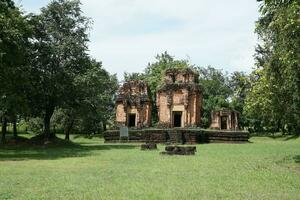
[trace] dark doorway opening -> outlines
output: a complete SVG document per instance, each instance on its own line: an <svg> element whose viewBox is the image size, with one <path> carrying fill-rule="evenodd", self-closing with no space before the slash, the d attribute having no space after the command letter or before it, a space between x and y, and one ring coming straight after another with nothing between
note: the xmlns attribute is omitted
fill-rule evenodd
<svg viewBox="0 0 300 200"><path fill-rule="evenodd" d="M129 114L129 118L128 125L130 127L135 127L136 125L135 121L136 123L136 114Z"/></svg>
<svg viewBox="0 0 300 200"><path fill-rule="evenodd" d="M221 117L221 129L227 129L227 118L228 117L225 116Z"/></svg>
<svg viewBox="0 0 300 200"><path fill-rule="evenodd" d="M182 121L182 112L173 112L173 124L174 122L173 127L182 127L182 123L181 125Z"/></svg>

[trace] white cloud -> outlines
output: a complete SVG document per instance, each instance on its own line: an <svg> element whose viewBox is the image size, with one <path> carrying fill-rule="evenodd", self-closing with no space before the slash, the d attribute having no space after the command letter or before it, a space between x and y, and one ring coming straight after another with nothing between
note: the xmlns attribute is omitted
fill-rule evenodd
<svg viewBox="0 0 300 200"><path fill-rule="evenodd" d="M250 0L231 0L227 1L221 0L189 0L185 1L179 0L108 0L103 1L95 0L82 0L82 7L85 15L92 18L94 22L91 33L90 54L98 60L103 61L104 67L112 73L117 73L121 79L124 71L131 72L135 71L140 72L146 67L147 63L153 61L156 54L166 50L171 54L180 59L189 57L192 63L197 65L204 66L210 65L230 71L238 70L249 71L254 65L253 57L256 40L254 33L254 23L258 16L258 5L256 1ZM24 5L28 1L33 0L23 0Z"/></svg>

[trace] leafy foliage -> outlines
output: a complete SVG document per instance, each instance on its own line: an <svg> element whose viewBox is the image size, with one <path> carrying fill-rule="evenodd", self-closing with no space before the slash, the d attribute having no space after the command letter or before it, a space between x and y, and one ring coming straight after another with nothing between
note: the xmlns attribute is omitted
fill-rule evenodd
<svg viewBox="0 0 300 200"><path fill-rule="evenodd" d="M31 22L34 27L34 39L32 44L31 57L31 73L32 77L31 81L32 85L29 95L33 98L31 104L35 106L31 109L38 113L42 113L45 128L44 130L45 137L48 139L54 135L50 133L50 120L56 107L61 106L69 101L73 101L74 96L77 92L75 81L77 77L86 72L88 59L86 53L87 49L89 21L86 17L82 16L79 1L73 1L60 0L51 2L47 7L41 9L41 15L31 16Z"/></svg>
<svg viewBox="0 0 300 200"><path fill-rule="evenodd" d="M0 113L2 120L2 135L1 142L5 141L6 126L8 119L9 119L15 122L18 115L23 114L27 111L27 102L24 94L28 84L27 78L28 72L26 69L27 65L27 47L29 42L29 38L31 34L31 28L27 22L26 18L22 15L21 11L17 8L11 0L1 0L0 3L0 84L1 82L0 91Z"/></svg>
<svg viewBox="0 0 300 200"><path fill-rule="evenodd" d="M199 83L202 88L203 92L203 107L202 126L207 128L210 124L210 115L211 111L225 107L229 107L229 103L228 99L232 93L231 89L229 85L229 79L226 74L225 74L220 70L218 70L212 67L208 66L209 67L205 68L198 67L197 71L198 71L200 76L200 80Z"/></svg>
<svg viewBox="0 0 300 200"><path fill-rule="evenodd" d="M273 130L293 133L297 133L300 127L300 19L300 2L297 0L282 1L268 0L262 2L260 10L261 16L258 21L256 31L262 43L257 46L256 55L258 70L253 73L258 77L254 81L253 86L247 98L247 111L250 116L256 118L257 120L262 119L261 126Z"/></svg>
<svg viewBox="0 0 300 200"><path fill-rule="evenodd" d="M22 114L30 118L27 124L32 131L38 133L43 132L46 140L53 138L57 127L64 129L68 134L73 128L89 133L96 132L105 127L113 115L114 106L113 99L117 84L116 75L111 76L107 71L102 68L102 64L90 58L87 53L88 31L90 27L90 20L82 15L79 0L55 0L41 10L41 14L35 15L31 14L25 18L11 0L0 0L0 36L1 73L0 102L0 112L5 122L5 127L8 120L16 120L16 116ZM43 124L40 128L41 117Z"/></svg>
<svg viewBox="0 0 300 200"><path fill-rule="evenodd" d="M156 61L153 63L149 63L145 70L145 79L150 88L151 92L156 91L156 90L162 83L164 72L169 69L174 68L185 68L192 67L187 60L177 60L167 52L165 52L161 54L156 56Z"/></svg>
<svg viewBox="0 0 300 200"><path fill-rule="evenodd" d="M113 97L117 89L118 84L117 79L115 75L111 76L107 71L102 68L102 64L93 60L90 63L89 70L84 74L77 77L76 82L76 87L79 90L77 94L78 100L74 105L74 103L66 105L65 109L67 125L72 123L75 129L79 132L88 134L97 133L101 130L106 129L106 125L114 120L112 118L114 111L114 101ZM71 126L66 129L72 128Z"/></svg>
<svg viewBox="0 0 300 200"><path fill-rule="evenodd" d="M129 73L125 72L124 75L124 81L137 80L144 80L146 78L144 73L139 73L133 72L135 73Z"/></svg>
<svg viewBox="0 0 300 200"><path fill-rule="evenodd" d="M229 78L229 85L231 89L230 106L230 108L235 110L241 113L239 121L239 124L242 128L246 126L246 127L249 126L249 120L245 114L244 110L245 104L245 100L249 91L251 87L251 77L248 75L242 72L234 71Z"/></svg>

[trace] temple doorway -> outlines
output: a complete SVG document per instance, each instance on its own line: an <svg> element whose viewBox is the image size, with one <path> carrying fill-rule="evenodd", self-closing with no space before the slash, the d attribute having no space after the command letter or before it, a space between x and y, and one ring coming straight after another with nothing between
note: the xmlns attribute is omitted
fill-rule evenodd
<svg viewBox="0 0 300 200"><path fill-rule="evenodd" d="M135 127L136 125L136 114L129 114L128 123L128 127Z"/></svg>
<svg viewBox="0 0 300 200"><path fill-rule="evenodd" d="M223 116L221 118L221 129L227 129L227 118L229 117Z"/></svg>
<svg viewBox="0 0 300 200"><path fill-rule="evenodd" d="M173 127L182 127L182 112L180 111L177 111L173 112Z"/></svg>

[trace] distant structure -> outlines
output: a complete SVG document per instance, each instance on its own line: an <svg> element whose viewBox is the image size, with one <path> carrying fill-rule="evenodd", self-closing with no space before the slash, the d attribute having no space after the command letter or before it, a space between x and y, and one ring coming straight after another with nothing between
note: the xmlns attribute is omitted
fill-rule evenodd
<svg viewBox="0 0 300 200"><path fill-rule="evenodd" d="M158 109L159 126L164 127L196 127L200 126L201 115L202 99L202 92L198 83L198 75L193 70L189 69L170 69L165 72L164 80L164 84L158 89L157 94L157 100L156 104Z"/></svg>
<svg viewBox="0 0 300 200"><path fill-rule="evenodd" d="M151 116L151 101L149 97L149 90L145 82L138 80L126 81L119 89L116 98L116 121L119 126L124 126L141 128L150 126Z"/></svg>
<svg viewBox="0 0 300 200"><path fill-rule="evenodd" d="M211 114L211 123L210 128L214 129L229 130L238 130L239 128L239 118L240 114L239 112L223 108L223 109L216 111L212 111Z"/></svg>

